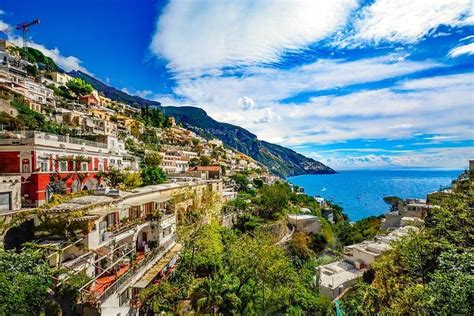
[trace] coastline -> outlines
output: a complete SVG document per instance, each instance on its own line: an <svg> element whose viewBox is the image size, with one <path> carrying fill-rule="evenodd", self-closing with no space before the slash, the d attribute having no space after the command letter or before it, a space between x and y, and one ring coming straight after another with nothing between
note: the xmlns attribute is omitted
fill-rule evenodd
<svg viewBox="0 0 474 316"><path fill-rule="evenodd" d="M449 185L463 170L414 170L410 169L394 170L366 169L359 169L355 170L341 170L336 174L325 174L323 178L313 174L285 178L287 181L303 188L306 194L313 196L320 196L343 207L345 212L352 222L371 216L379 216L387 212L389 207L383 200L383 196L398 196L402 198L425 198L428 193L438 190L442 186Z"/></svg>

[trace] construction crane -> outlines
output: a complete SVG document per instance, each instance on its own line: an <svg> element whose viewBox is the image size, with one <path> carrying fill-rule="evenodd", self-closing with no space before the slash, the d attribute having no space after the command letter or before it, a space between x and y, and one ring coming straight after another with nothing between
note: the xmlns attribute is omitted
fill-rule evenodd
<svg viewBox="0 0 474 316"><path fill-rule="evenodd" d="M16 27L17 30L22 30L23 34L23 48L26 49L28 44L28 32L30 27L37 24L40 24L40 20L38 19L36 19L31 22L23 22L22 24L18 24Z"/></svg>

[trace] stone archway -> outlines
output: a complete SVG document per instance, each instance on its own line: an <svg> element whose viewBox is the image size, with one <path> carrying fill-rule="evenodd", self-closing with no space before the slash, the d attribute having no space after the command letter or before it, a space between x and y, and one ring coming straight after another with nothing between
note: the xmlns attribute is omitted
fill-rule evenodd
<svg viewBox="0 0 474 316"><path fill-rule="evenodd" d="M151 227L150 223L147 223L143 225L139 227L139 228L135 234L133 239L136 246L137 251L143 251L147 249L149 249L149 243L153 240L155 240L155 236L153 236Z"/></svg>
<svg viewBox="0 0 474 316"><path fill-rule="evenodd" d="M94 178L89 178L83 182L82 190L91 190L95 189L98 185L98 180Z"/></svg>
<svg viewBox="0 0 474 316"><path fill-rule="evenodd" d="M26 221L22 223L18 226L10 228L4 236L3 241L4 249L8 250L11 249L16 249L17 251L21 250L23 243L31 241L34 239L34 220L32 219Z"/></svg>

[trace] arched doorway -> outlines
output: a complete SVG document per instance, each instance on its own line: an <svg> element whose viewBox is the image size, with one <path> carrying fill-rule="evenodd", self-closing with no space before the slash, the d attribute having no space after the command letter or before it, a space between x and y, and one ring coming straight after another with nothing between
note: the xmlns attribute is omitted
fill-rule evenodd
<svg viewBox="0 0 474 316"><path fill-rule="evenodd" d="M83 184L82 190L91 190L95 189L98 185L98 180L94 178L88 178Z"/></svg>
<svg viewBox="0 0 474 316"><path fill-rule="evenodd" d="M147 225L141 227L136 233L134 237L137 251L140 252L146 251L150 249L150 244L154 239L151 228L149 224L145 224Z"/></svg>
<svg viewBox="0 0 474 316"><path fill-rule="evenodd" d="M4 237L4 249L8 250L10 249L14 249L17 251L21 251L22 245L26 242L32 241L34 238L34 223L33 219L24 222L18 226L10 228L6 233Z"/></svg>

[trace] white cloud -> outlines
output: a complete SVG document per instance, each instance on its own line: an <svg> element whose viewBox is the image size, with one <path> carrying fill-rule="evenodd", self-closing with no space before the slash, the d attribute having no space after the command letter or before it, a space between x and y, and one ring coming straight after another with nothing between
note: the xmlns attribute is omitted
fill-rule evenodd
<svg viewBox="0 0 474 316"><path fill-rule="evenodd" d="M1 20L0 21L0 32L4 32L6 33L10 31L10 25L6 23Z"/></svg>
<svg viewBox="0 0 474 316"><path fill-rule="evenodd" d="M36 43L33 41L29 41L27 46L37 49L42 52L46 56L52 58L55 63L60 67L66 71L79 70L85 73L92 75L85 67L81 65L81 60L74 56L65 56L61 54L60 50L56 47L52 49L48 48L41 44ZM6 32L8 40L16 45L21 46L23 45L22 38L9 32L14 28L0 19L0 32ZM0 9L0 15L6 13Z"/></svg>
<svg viewBox="0 0 474 316"><path fill-rule="evenodd" d="M311 153L308 155L324 163L329 165L337 170L367 168L405 168L410 167L452 169L463 169L467 167L468 160L473 158L474 147L463 147L455 148L452 147L448 148L427 148L414 152L393 151L392 155L386 154L347 155L343 156L326 152L322 155L319 153Z"/></svg>
<svg viewBox="0 0 474 316"><path fill-rule="evenodd" d="M126 88L124 88L120 90L130 95L138 96L144 98L146 98L154 94L152 90L130 90Z"/></svg>
<svg viewBox="0 0 474 316"><path fill-rule="evenodd" d="M468 79L461 83L459 78L468 78L461 74L457 76L437 77L430 79L434 81L439 80L444 82L442 89L426 89L424 84L420 88L407 91L389 88L363 91L341 96L324 96L312 98L309 102L302 104L282 104L274 103L271 107L279 116L282 123L275 130L275 122L264 124L255 125L245 120L246 115L233 114L234 124L240 124L254 132L262 139L279 142L284 145L292 145L343 142L358 139L408 139L418 133L437 135L437 141L469 140L473 138L474 132L472 123L474 96L474 82ZM418 85L417 80L413 80L416 84L405 81L405 85L414 87Z"/></svg>
<svg viewBox="0 0 474 316"><path fill-rule="evenodd" d="M463 74L458 74L442 76L431 77L418 79L414 79L402 82L396 88L411 90L432 89L442 89L451 87L456 86L463 86L470 83L474 80L474 74L470 73L461 73Z"/></svg>
<svg viewBox="0 0 474 316"><path fill-rule="evenodd" d="M420 40L441 25L454 27L472 24L474 20L473 5L472 0L396 0L376 0L374 3L367 6L362 9L353 23L353 28L342 36L349 35L349 39L343 38L339 40L343 43L370 43L377 44L381 42L394 42L413 43Z"/></svg>
<svg viewBox="0 0 474 316"><path fill-rule="evenodd" d="M294 96L295 94L336 88L354 84L368 83L404 75L436 67L443 66L432 61L414 62L404 59L398 55L391 55L387 56L364 59L354 61L334 60L320 60L311 64L283 70L260 67L247 68L242 76L209 76L191 79L187 78L179 78L174 93L202 107L218 120L225 120L230 116L235 124L238 118L227 113L243 110L251 112L255 104L262 108L266 107L271 103ZM246 102L244 107L241 106L245 97ZM254 119L259 120L260 116Z"/></svg>
<svg viewBox="0 0 474 316"><path fill-rule="evenodd" d="M287 1L247 0L237 1L184 1L172 0L164 9L157 23L157 31L152 40L151 47L152 52L168 60L170 68L176 71L200 75L223 67L249 65L263 63L278 62L283 52L303 49L314 42L324 39L346 25L351 13L358 7L358 0L334 0L328 1L298 0L291 3Z"/></svg>
<svg viewBox="0 0 474 316"><path fill-rule="evenodd" d="M239 99L238 100L238 104L242 110L249 110L254 108L255 107L255 103L253 99L249 97L245 96Z"/></svg>
<svg viewBox="0 0 474 316"><path fill-rule="evenodd" d="M473 55L474 53L474 42L469 44L459 46L452 49L448 54L449 57L454 58L463 55Z"/></svg>
<svg viewBox="0 0 474 316"><path fill-rule="evenodd" d="M41 44L36 43L32 41L28 41L28 46L36 49L42 52L46 56L52 58L55 63L64 70L68 72L74 70L79 70L85 73L92 75L83 65L82 67L82 61L78 58L74 56L66 56L62 55L60 51L57 47L50 49ZM22 44L22 39L17 36L13 36L9 35L8 40L12 42L16 45L21 46Z"/></svg>

